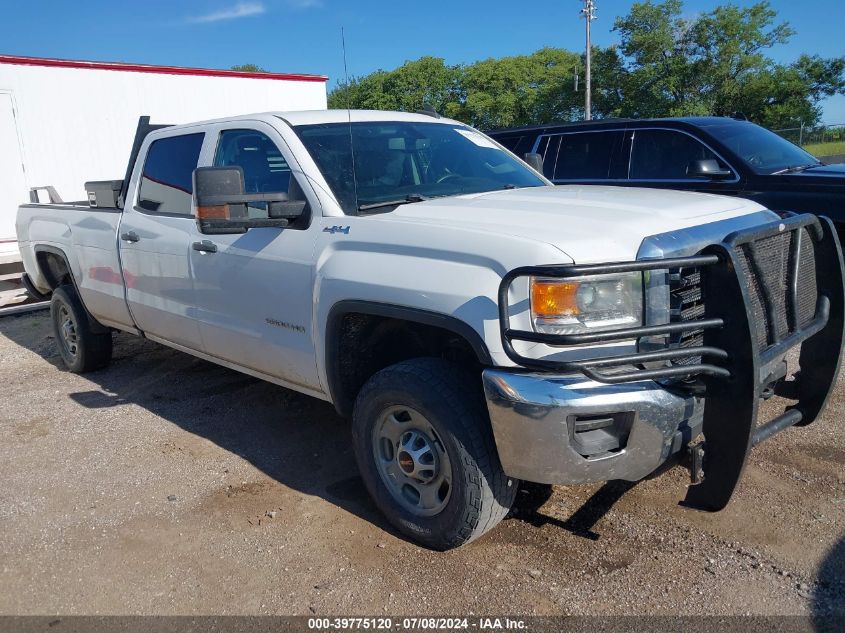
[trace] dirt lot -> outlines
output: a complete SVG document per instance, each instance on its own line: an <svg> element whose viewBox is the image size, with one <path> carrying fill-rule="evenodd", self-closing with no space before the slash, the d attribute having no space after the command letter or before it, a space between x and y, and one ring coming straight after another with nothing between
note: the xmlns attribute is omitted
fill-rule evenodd
<svg viewBox="0 0 845 633"><path fill-rule="evenodd" d="M827 614L845 614L845 447L842 387L823 420L809 428L789 430L755 450L738 494L725 512L705 514L679 508L688 477L680 468L634 486L619 483L555 489L550 499L536 491L521 493L515 513L481 541L445 554L423 550L393 533L364 495L351 451L348 427L329 405L126 335L116 335L115 360L110 368L82 377L61 370L45 313L0 319L0 588L0 613L5 614L486 614Z"/></svg>

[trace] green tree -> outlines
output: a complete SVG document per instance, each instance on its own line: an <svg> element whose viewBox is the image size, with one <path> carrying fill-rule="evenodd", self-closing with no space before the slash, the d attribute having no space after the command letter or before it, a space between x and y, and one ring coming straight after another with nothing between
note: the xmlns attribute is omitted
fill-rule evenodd
<svg viewBox="0 0 845 633"><path fill-rule="evenodd" d="M328 99L330 108L390 109L416 111L428 106L446 116L463 120L484 128L490 128L528 124L540 120L569 119L577 106L573 91L573 73L579 61L579 55L561 49L545 48L528 55L483 60L467 66L460 65L448 66L442 58L427 57L407 62L393 71L379 70L366 76L341 83L331 92Z"/></svg>
<svg viewBox="0 0 845 633"><path fill-rule="evenodd" d="M267 70L257 65L253 64L243 64L241 65L233 65L230 69L234 71L255 73L268 72Z"/></svg>
<svg viewBox="0 0 845 633"><path fill-rule="evenodd" d="M621 41L616 46L592 49L594 117L650 117L744 113L754 121L773 128L816 124L820 117L821 99L845 92L845 57L827 59L804 54L791 64L777 64L768 55L769 50L788 41L795 31L786 23L780 23L767 0L744 8L729 4L692 17L685 17L682 0L647 1L634 4L627 15L617 18L613 26ZM576 92L573 79L584 72L584 55L557 48L543 48L531 54L487 59L470 64L450 66L440 57L424 57L391 70L381 70L340 84L329 94L329 107L417 111L429 105L442 114L488 129L577 119L583 117L583 82Z"/></svg>
<svg viewBox="0 0 845 633"><path fill-rule="evenodd" d="M634 4L628 15L616 19L614 29L620 36L618 82L622 96L614 111L623 116L728 115L739 110L753 120L769 127L782 127L798 123L813 124L820 118L820 99L845 90L845 57L832 59L804 56L789 65L778 64L766 55L766 51L789 40L795 31L786 23L776 23L777 14L766 0L748 7L724 5L692 18L684 18L682 0L665 0L659 3L646 2Z"/></svg>
<svg viewBox="0 0 845 633"><path fill-rule="evenodd" d="M626 96L624 88L625 84L625 72L619 50L615 45L607 48L592 48L592 96L593 116L598 118L619 117L623 115L623 106ZM578 100L577 111L577 117L583 116L583 91L574 96Z"/></svg>
<svg viewBox="0 0 845 633"><path fill-rule="evenodd" d="M578 55L562 49L544 48L530 55L514 56L480 61L468 66L464 70L463 91L465 98L459 113L460 118L484 129L525 125L540 121L569 120L577 108L574 90L574 71L580 60Z"/></svg>
<svg viewBox="0 0 845 633"><path fill-rule="evenodd" d="M417 60L407 62L393 71L378 70L362 78L351 78L349 83L342 82L329 94L329 108L384 109L408 111L414 112L429 107L448 116L455 116L462 98L460 93L462 66L448 66L442 58L424 57Z"/></svg>

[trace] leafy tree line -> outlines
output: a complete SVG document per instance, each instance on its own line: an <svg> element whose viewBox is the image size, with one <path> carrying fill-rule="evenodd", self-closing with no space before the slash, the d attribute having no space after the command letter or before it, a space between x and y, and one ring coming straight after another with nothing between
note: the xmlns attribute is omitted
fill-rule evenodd
<svg viewBox="0 0 845 633"><path fill-rule="evenodd" d="M258 73L269 72L265 69L255 64L248 63L250 64L233 65L230 69L234 71Z"/></svg>
<svg viewBox="0 0 845 633"><path fill-rule="evenodd" d="M692 17L684 17L682 0L647 1L634 4L628 14L615 20L613 29L619 44L606 48L595 47L592 51L593 114L594 118L744 114L754 121L773 129L817 124L821 115L820 100L835 94L845 94L845 56L826 59L806 53L790 64L777 63L766 54L770 49L789 40L795 33L788 23L780 22L767 0L745 8L729 4ZM329 108L358 108L414 111L430 107L445 115L487 129L578 119L583 116L583 82L576 91L575 75L583 75L584 55L562 49L547 47L528 55L492 58L469 64L449 65L442 58L426 56L389 71L381 70L340 84L329 94Z"/></svg>

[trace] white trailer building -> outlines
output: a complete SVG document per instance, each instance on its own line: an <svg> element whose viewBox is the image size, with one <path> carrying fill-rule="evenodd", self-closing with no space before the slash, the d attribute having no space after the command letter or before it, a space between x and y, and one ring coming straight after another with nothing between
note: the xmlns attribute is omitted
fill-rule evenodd
<svg viewBox="0 0 845 633"><path fill-rule="evenodd" d="M0 55L0 266L7 268L19 261L15 232L16 207L29 200L30 187L53 186L64 201L85 200L84 182L123 178L139 116L149 114L152 123L181 123L261 111L326 109L326 76L297 74L261 73L135 64L48 59Z"/></svg>

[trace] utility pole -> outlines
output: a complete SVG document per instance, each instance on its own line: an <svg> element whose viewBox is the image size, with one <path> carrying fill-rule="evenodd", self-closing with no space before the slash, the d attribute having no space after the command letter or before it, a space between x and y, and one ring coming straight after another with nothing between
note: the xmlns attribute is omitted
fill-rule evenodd
<svg viewBox="0 0 845 633"><path fill-rule="evenodd" d="M589 121L592 118L591 113L591 21L595 19L595 4L594 0L583 0L584 6L580 13L585 17L586 27L586 50L585 73L585 120Z"/></svg>

